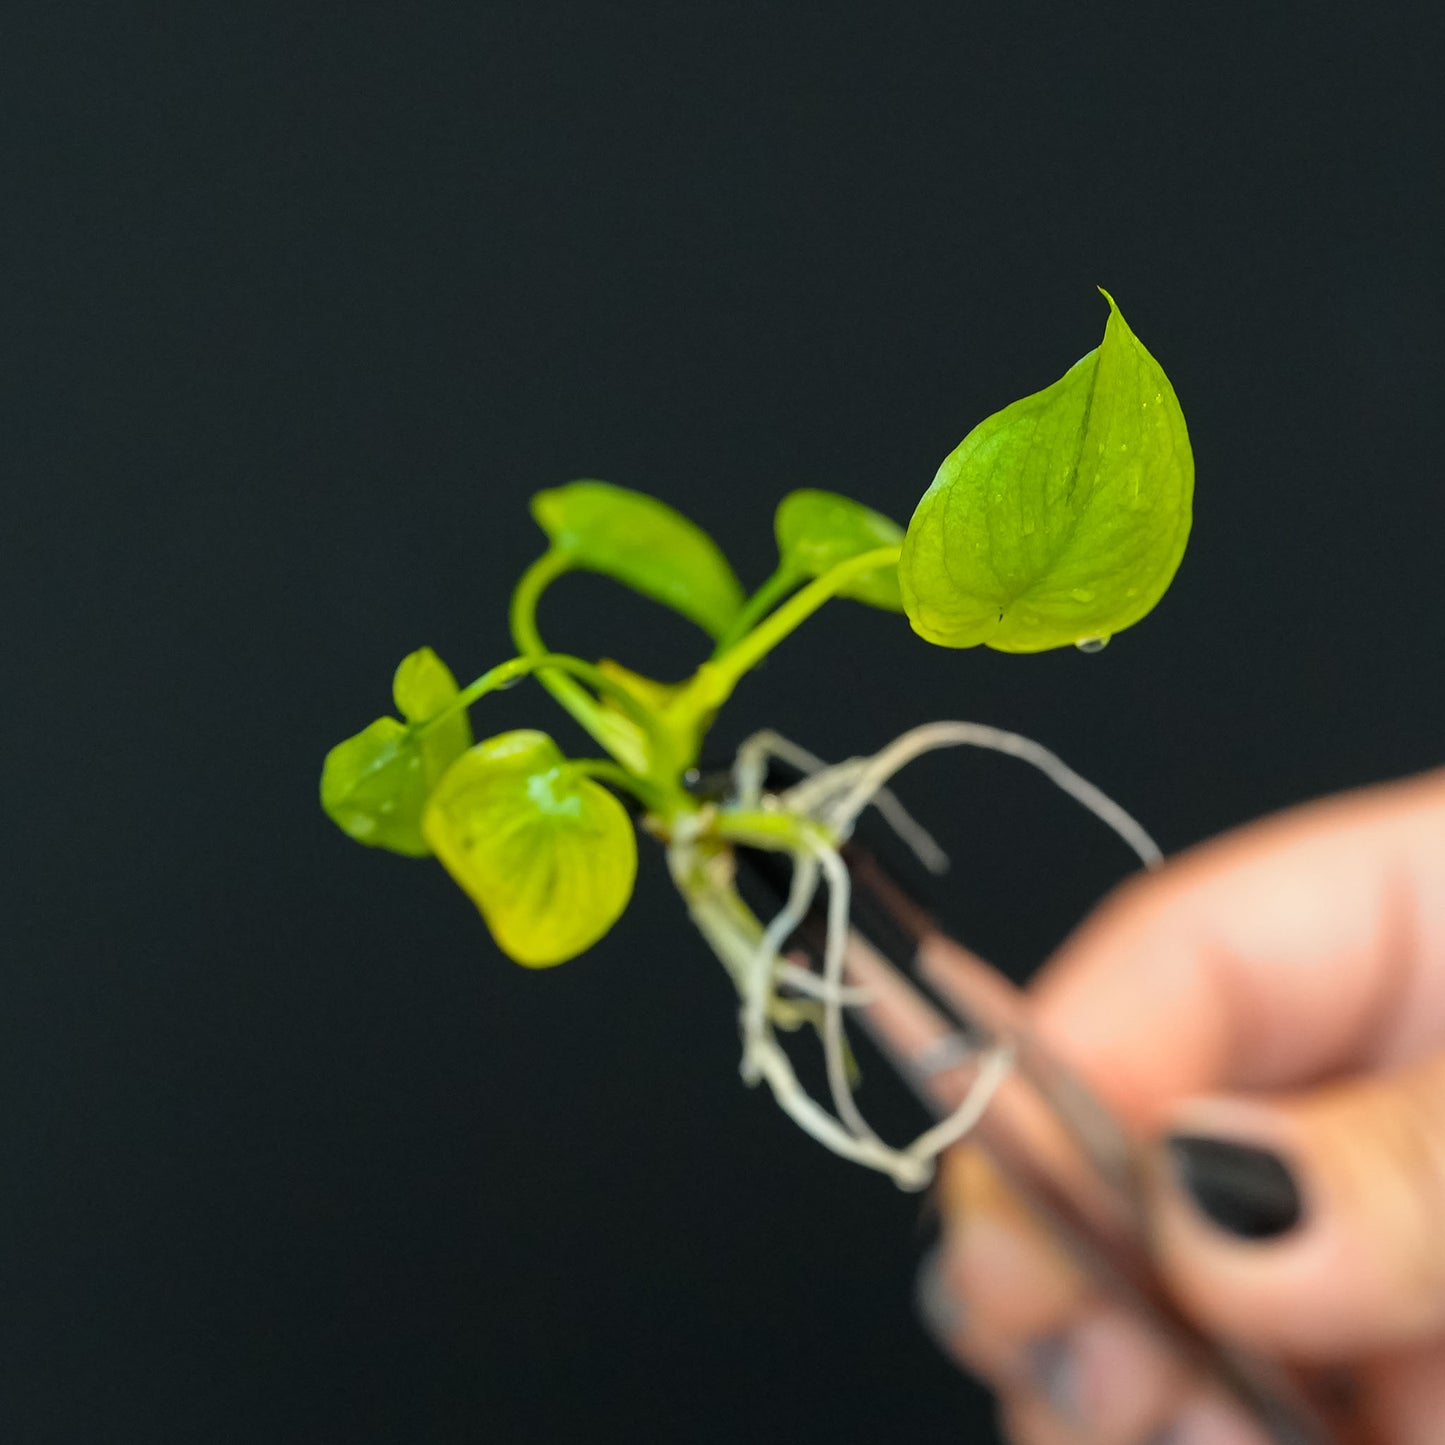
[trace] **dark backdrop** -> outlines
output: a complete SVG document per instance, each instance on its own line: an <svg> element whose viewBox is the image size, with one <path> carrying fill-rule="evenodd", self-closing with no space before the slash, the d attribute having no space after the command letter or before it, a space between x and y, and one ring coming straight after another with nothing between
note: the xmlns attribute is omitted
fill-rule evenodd
<svg viewBox="0 0 1445 1445"><path fill-rule="evenodd" d="M1204 6L954 6L945 12L713 6L678 15L614 5L309 5L13 7L6 22L3 154L5 865L0 1094L5 1140L0 1428L8 1442L925 1441L990 1438L986 1398L936 1356L911 1319L910 1278L927 1233L921 1202L821 1152L739 1082L730 994L648 855L629 917L588 957L544 975L507 964L441 870L357 849L322 819L313 797L323 750L385 708L391 667L426 642L468 676L505 656L510 581L538 548L528 494L582 474L658 492L713 530L751 581L771 566L770 508L793 485L837 487L905 520L943 455L987 412L1054 379L1101 335L1106 284L1180 391L1198 458L1197 530L1177 584L1156 614L1097 656L936 652L892 618L841 604L809 625L736 700L718 744L771 722L833 756L873 748L915 721L960 715L1023 729L1056 747L1178 848L1276 806L1431 765L1442 759L1440 23L1432 7ZM966 938L1023 976L1126 867L1125 857L1009 763L956 757L921 766L910 793L960 858L941 905ZM543 617L558 643L675 674L700 644L685 624L582 578ZM543 694L525 687L489 704L483 729L552 722Z"/></svg>

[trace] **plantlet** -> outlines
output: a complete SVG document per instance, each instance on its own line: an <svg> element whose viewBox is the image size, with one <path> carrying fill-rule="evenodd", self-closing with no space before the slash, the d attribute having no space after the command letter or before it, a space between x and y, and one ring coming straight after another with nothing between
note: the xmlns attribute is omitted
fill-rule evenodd
<svg viewBox="0 0 1445 1445"><path fill-rule="evenodd" d="M499 946L516 961L535 968L564 962L602 937L627 906L637 865L635 831L618 794L639 805L642 830L658 840L689 914L731 976L739 994L743 1078L767 1083L780 1104L803 1128L841 1155L887 1172L904 1188L926 1184L936 1155L971 1125L1008 1060L990 1059L960 1111L903 1149L885 1144L862 1116L853 1097L843 1012L862 999L844 980L851 885L839 851L864 808L875 805L932 868L943 865L938 848L886 789L892 774L923 751L952 744L994 748L1032 763L1118 831L1149 862L1158 851L1129 816L1035 742L978 724L940 723L914 729L875 755L829 766L772 733L756 734L739 748L728 797L709 803L690 790L706 732L742 677L832 597L906 614L915 632L933 644L1029 653L1073 644L1091 651L1150 612L1178 568L1190 528L1193 464L1183 417L1170 383L1105 292L1110 309L1102 342L1052 385L981 422L943 463L907 528L829 491L793 491L775 513L778 568L749 596L712 539L661 501L595 480L538 493L531 508L550 544L516 584L509 618L517 654L462 688L430 648L404 658L392 684L398 717L383 717L327 754L320 787L324 811L356 841L413 856L435 855L477 905ZM680 613L713 639L712 652L684 682L662 683L610 660L593 662L548 649L536 628L537 601L548 587L575 569L601 573ZM468 710L492 691L533 675L597 743L604 756L569 760L546 733L520 729L474 744ZM734 888L735 851L742 846L787 854L794 870L787 904L765 925ZM803 1091L777 1033L813 1026L822 1040L832 1110ZM826 885L827 941L821 974L788 962L783 948ZM804 779L777 797L763 793L764 774L774 756L802 769Z"/></svg>

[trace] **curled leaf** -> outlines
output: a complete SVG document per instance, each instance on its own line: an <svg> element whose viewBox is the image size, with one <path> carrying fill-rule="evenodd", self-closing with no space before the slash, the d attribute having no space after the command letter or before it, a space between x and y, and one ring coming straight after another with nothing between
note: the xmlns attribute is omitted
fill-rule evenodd
<svg viewBox="0 0 1445 1445"><path fill-rule="evenodd" d="M425 856L432 851L421 831L422 813L428 794L445 771L471 744L470 723L463 709L430 724L459 694L453 675L430 648L423 648L405 658L398 668L393 683L394 699L408 723L384 716L330 750L323 765L320 793L323 810L353 840L410 856Z"/></svg>
<svg viewBox="0 0 1445 1445"><path fill-rule="evenodd" d="M1072 644L1095 644L1146 616L1167 589L1183 555L1191 523L1193 460L1182 411L1167 377L1106 294L1110 311L1102 343L1047 389L1016 402L978 425L945 461L916 510L905 538L899 570L904 604L914 630L930 641L953 648L984 644L1002 651L1030 652Z"/></svg>
<svg viewBox="0 0 1445 1445"><path fill-rule="evenodd" d="M471 747L448 771L427 802L421 827L436 856L477 905L499 946L517 962L537 968L559 963L585 950L607 932L629 901L636 872L636 837L624 808L606 788L573 770L548 734L518 729Z"/></svg>
<svg viewBox="0 0 1445 1445"><path fill-rule="evenodd" d="M682 614L715 638L721 635L743 604L743 588L719 548L704 531L672 508L648 495L599 481L582 480L534 495L532 513L557 550L567 556L576 567L605 575Z"/></svg>
<svg viewBox="0 0 1445 1445"><path fill-rule="evenodd" d="M786 496L777 508L774 524L781 566L801 580L817 577L855 556L902 542L905 531L890 519L842 495L818 489L801 489ZM903 606L896 564L863 575L849 582L838 594L887 610L902 612Z"/></svg>

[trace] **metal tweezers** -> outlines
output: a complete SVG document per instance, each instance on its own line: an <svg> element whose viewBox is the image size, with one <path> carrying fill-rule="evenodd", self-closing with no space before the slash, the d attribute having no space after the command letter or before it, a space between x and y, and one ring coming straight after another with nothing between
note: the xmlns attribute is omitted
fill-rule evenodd
<svg viewBox="0 0 1445 1445"><path fill-rule="evenodd" d="M983 1058L997 1045L1011 1046L1014 1063L969 1136L1055 1237L1109 1296L1131 1310L1178 1359L1242 1409L1272 1445L1344 1445L1346 1435L1319 1400L1288 1372L1209 1337L1180 1313L1162 1286L1148 1250L1137 1149L1120 1123L1079 1080L1041 1047L1024 1022L1023 995L1007 978L947 935L891 870L856 840L843 847L853 886L853 924L847 957L848 981L870 993L871 1001L852 1011L930 1113L947 1118L963 1101ZM743 849L738 860L773 893L786 893L788 866L779 856ZM813 919L789 945L816 960L819 944Z"/></svg>

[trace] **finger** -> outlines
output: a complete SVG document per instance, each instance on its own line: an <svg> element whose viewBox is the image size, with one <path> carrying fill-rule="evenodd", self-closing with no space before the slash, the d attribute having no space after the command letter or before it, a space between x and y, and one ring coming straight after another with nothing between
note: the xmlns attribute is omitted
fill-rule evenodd
<svg viewBox="0 0 1445 1445"><path fill-rule="evenodd" d="M938 1186L947 1267L951 1286L969 1308L971 1330L998 1340L1011 1350L1055 1330L1077 1311L1089 1287L1080 1269L1048 1231L1005 1184L987 1158L976 1148L962 1147L945 1156Z"/></svg>
<svg viewBox="0 0 1445 1445"><path fill-rule="evenodd" d="M1192 1101L1176 1116L1167 1155L1173 1166L1155 1174L1155 1253L1170 1283L1191 1312L1222 1334L1300 1361L1326 1362L1429 1340L1445 1330L1445 1058L1445 1053L1408 1069L1359 1079L1268 1102L1218 1097Z"/></svg>
<svg viewBox="0 0 1445 1445"><path fill-rule="evenodd" d="M1142 1434L1083 1436L1092 1445L1274 1445L1265 1433L1229 1403L1211 1394L1192 1392L1175 1402L1177 1407L1162 1423ZM1080 1432L1060 1420L1045 1402L1029 1395L1005 1396L999 1413L1001 1433L1013 1445L1080 1445ZM1381 1439L1377 1445L1395 1445L1394 1440Z"/></svg>
<svg viewBox="0 0 1445 1445"><path fill-rule="evenodd" d="M924 1279L919 1297L930 1305L935 1333L953 1357L1007 1395L1040 1401L1057 1421L1100 1445L1141 1440L1173 1409L1188 1385L1188 1372L1158 1336L1126 1309L1105 1300L1014 1195L979 1151L961 1148L948 1157L939 1191L945 1236L931 1275Z"/></svg>
<svg viewBox="0 0 1445 1445"><path fill-rule="evenodd" d="M1122 889L1067 943L1034 986L1034 1018L1040 1032L1138 1127L1155 1127L1178 1097L1224 1089L1279 1088L1353 1070L1410 1061L1445 1043L1445 775L1445 771L1300 808L1202 847Z"/></svg>
<svg viewBox="0 0 1445 1445"><path fill-rule="evenodd" d="M1437 1342L1426 1347L1390 1357L1363 1369L1360 1414L1364 1439L1391 1445L1437 1445L1445 1428L1445 1344Z"/></svg>
<svg viewBox="0 0 1445 1445"><path fill-rule="evenodd" d="M1028 1394L1008 1394L1001 1399L998 1414L999 1434L1011 1445L1077 1445L1079 1435L1042 1401Z"/></svg>
<svg viewBox="0 0 1445 1445"><path fill-rule="evenodd" d="M937 1190L943 1236L919 1283L919 1303L931 1333L958 1362L998 1386L1030 1369L1029 1352L1036 1342L1059 1334L1080 1308L1087 1286L1078 1268L1024 1206L1013 1196L978 1149L960 1146L943 1157Z"/></svg>

